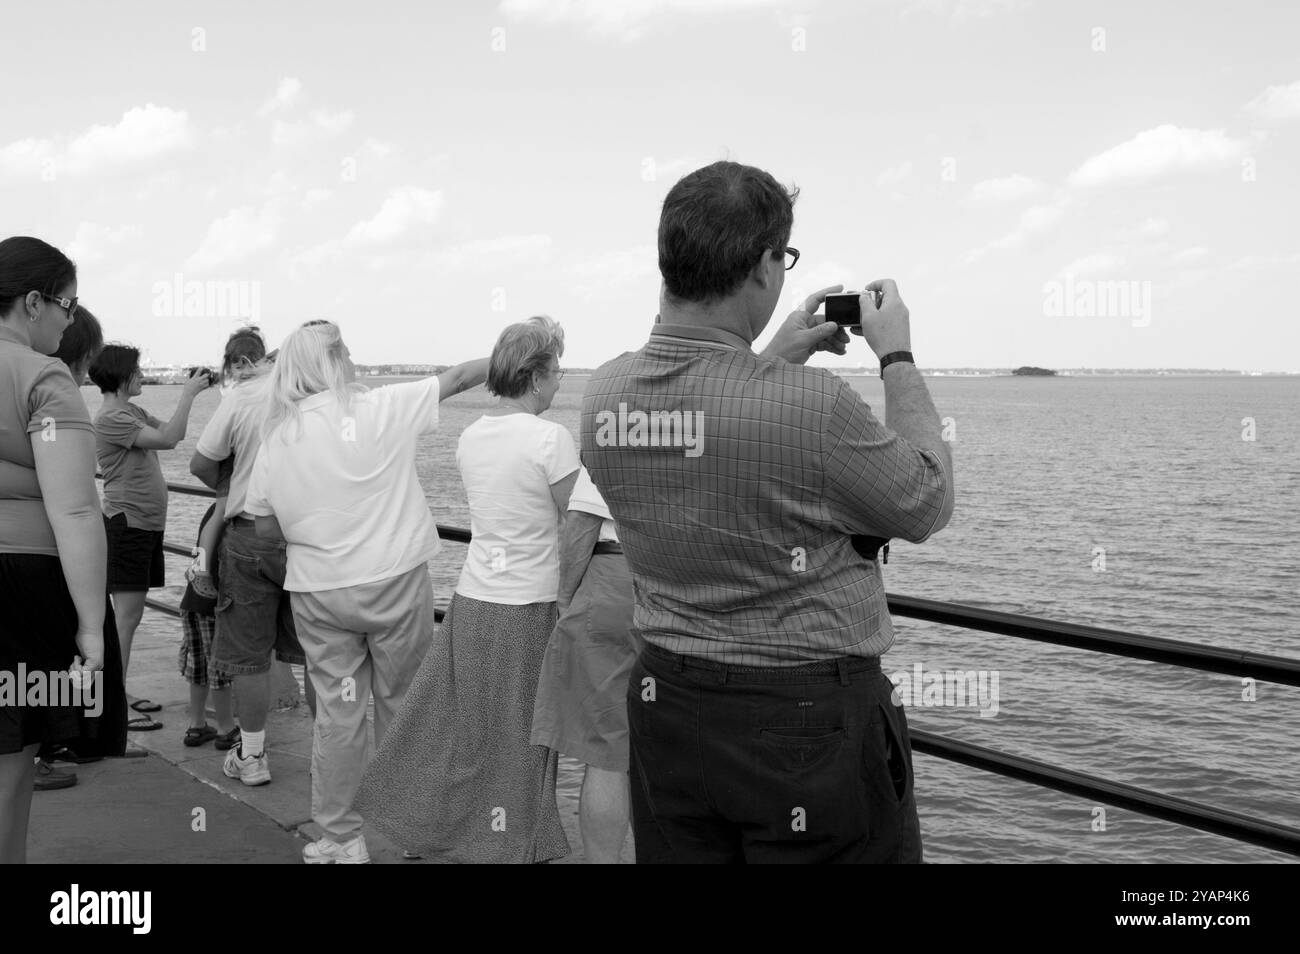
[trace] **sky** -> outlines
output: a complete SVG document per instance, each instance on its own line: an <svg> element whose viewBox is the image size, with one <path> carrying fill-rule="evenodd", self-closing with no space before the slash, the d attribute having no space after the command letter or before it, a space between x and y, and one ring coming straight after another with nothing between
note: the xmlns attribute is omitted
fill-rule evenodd
<svg viewBox="0 0 1300 954"><path fill-rule="evenodd" d="M800 189L791 244L803 251L763 342L809 291L893 277L911 312L913 350L921 367L1187 367L1300 372L1300 4L1014 0L505 0L498 2L49 2L7 9L0 138L2 233L41 236L78 262L80 299L100 317L109 338L139 345L153 364L215 363L227 333L254 317L274 344L305 319L337 320L358 363L453 363L487 355L502 327L543 312L566 327L565 366L592 367L644 343L658 309L657 224L662 198L683 173L722 158L759 166ZM860 337L845 357L815 356L813 364L875 366Z"/></svg>

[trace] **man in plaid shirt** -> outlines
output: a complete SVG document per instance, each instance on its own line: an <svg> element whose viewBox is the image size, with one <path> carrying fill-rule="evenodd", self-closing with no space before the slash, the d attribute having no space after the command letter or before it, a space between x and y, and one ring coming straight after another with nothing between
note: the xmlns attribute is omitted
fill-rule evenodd
<svg viewBox="0 0 1300 954"><path fill-rule="evenodd" d="M873 281L860 296L861 333L881 361L886 403L886 424L836 375L803 364L817 349L845 354L846 333L812 314L837 286L814 293L783 325L762 355L750 349L769 321L798 252L788 246L797 191L787 191L763 170L722 161L683 177L665 198L659 227L660 313L647 345L604 364L591 378L582 403L582 457L617 525L636 589L635 625L648 644L631 675L628 694L634 829L638 861L718 862L765 861L920 862L921 848L906 720L879 665L894 636L872 537L920 542L947 524L953 508L952 458L934 405L910 354L909 314L892 280Z"/></svg>

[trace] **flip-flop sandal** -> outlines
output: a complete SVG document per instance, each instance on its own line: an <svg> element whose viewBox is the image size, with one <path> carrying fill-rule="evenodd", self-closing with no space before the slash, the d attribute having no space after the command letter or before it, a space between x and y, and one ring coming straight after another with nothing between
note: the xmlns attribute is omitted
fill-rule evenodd
<svg viewBox="0 0 1300 954"><path fill-rule="evenodd" d="M127 729L133 731L151 731L163 728L163 724L154 720L147 716L142 715L136 718L129 720L126 725Z"/></svg>
<svg viewBox="0 0 1300 954"><path fill-rule="evenodd" d="M86 764L101 761L104 756L86 756L78 754L75 750L65 746L61 745L54 748L46 758L47 761L80 764Z"/></svg>
<svg viewBox="0 0 1300 954"><path fill-rule="evenodd" d="M225 751L233 748L241 742L241 729L237 726L228 733L215 735L214 747L218 750Z"/></svg>
<svg viewBox="0 0 1300 954"><path fill-rule="evenodd" d="M148 713L160 711L163 707L159 704L155 703L148 699L139 699L130 704L130 708L141 713Z"/></svg>
<svg viewBox="0 0 1300 954"><path fill-rule="evenodd" d="M192 727L186 730L183 740L183 744L188 747L196 747L216 738L219 734L216 728L206 724L202 727Z"/></svg>

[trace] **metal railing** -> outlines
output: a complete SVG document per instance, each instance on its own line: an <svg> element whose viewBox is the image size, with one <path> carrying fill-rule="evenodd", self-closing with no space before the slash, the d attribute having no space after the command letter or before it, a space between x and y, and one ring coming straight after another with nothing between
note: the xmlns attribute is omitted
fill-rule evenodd
<svg viewBox="0 0 1300 954"><path fill-rule="evenodd" d="M890 595L887 604L894 615L1051 644L1291 686L1300 686L1300 660L1077 624L928 599ZM984 747L923 730L910 729L912 750L1071 795L1093 800L1284 853L1300 856L1300 829ZM441 539L468 544L472 536L467 529L437 525ZM169 492L213 498L213 491L202 486L168 483ZM148 598L145 605L162 612L179 616L179 607ZM189 558L193 548L165 543L165 551ZM442 621L443 610L435 610L435 619Z"/></svg>

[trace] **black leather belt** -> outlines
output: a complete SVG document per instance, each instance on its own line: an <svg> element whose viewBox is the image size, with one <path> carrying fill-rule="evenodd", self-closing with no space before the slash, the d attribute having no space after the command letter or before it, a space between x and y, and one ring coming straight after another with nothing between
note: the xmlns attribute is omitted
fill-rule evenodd
<svg viewBox="0 0 1300 954"><path fill-rule="evenodd" d="M623 549L620 543L612 541L599 541L595 546L592 553L596 555L605 554L610 554L623 555Z"/></svg>

